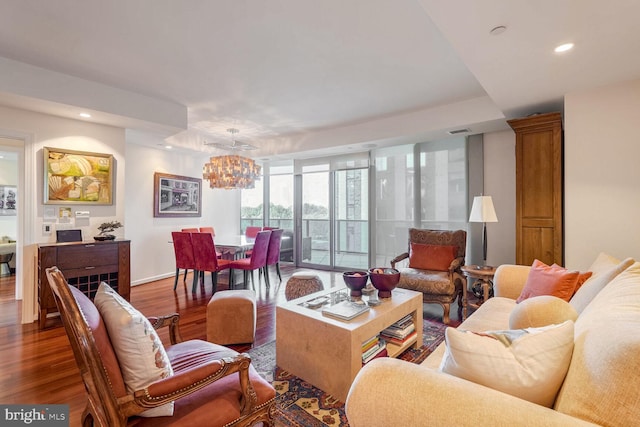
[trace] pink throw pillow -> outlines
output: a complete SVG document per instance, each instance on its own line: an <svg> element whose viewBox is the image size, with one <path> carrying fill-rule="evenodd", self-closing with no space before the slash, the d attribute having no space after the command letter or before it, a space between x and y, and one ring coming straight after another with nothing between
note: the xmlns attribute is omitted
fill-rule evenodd
<svg viewBox="0 0 640 427"><path fill-rule="evenodd" d="M528 298L543 295L551 295L562 299L568 302L571 298L576 288L580 274L578 271L571 271L556 265L549 266L542 262L536 259L533 263L524 287L520 295L516 301L518 303Z"/></svg>
<svg viewBox="0 0 640 427"><path fill-rule="evenodd" d="M456 246L448 246L421 244L411 242L410 246L409 267L419 269L441 271L447 271L455 258L456 250L457 250Z"/></svg>

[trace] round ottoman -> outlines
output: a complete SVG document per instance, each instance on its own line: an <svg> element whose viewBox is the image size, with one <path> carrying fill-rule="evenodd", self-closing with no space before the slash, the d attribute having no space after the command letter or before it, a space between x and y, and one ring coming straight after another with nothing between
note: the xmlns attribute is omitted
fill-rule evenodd
<svg viewBox="0 0 640 427"><path fill-rule="evenodd" d="M206 309L206 331L207 341L222 345L235 344L245 344L254 342L256 324L256 296L254 290L226 290L217 292L211 297Z"/></svg>
<svg viewBox="0 0 640 427"><path fill-rule="evenodd" d="M285 290L285 296L288 301L294 299L316 292L323 290L324 288L323 284L319 277L315 274L310 272L295 272L287 282Z"/></svg>

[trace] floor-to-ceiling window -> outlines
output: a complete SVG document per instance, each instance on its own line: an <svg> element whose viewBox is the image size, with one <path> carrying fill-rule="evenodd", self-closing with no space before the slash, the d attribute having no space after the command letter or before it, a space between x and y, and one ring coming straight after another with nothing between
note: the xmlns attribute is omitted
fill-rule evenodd
<svg viewBox="0 0 640 427"><path fill-rule="evenodd" d="M408 250L408 229L412 227L432 229L467 229L467 159L466 138L459 137L446 140L407 145L374 150L372 156L375 166L375 197L373 210L376 214L374 226L375 242L374 249L376 265L389 265L390 260Z"/></svg>
<svg viewBox="0 0 640 427"><path fill-rule="evenodd" d="M264 173L262 178L255 181L255 187L251 189L245 189L241 190L241 229L240 231L243 235L247 226L263 226L264 210L263 202L264 184Z"/></svg>

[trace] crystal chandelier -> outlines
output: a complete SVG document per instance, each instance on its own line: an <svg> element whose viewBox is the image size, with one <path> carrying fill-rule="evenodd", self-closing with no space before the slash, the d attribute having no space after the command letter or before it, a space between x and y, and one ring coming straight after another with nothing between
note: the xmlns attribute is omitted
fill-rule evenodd
<svg viewBox="0 0 640 427"><path fill-rule="evenodd" d="M206 163L203 168L203 178L209 181L210 188L235 189L250 189L255 187L255 180L260 178L261 166L257 165L252 159L235 155L227 155L225 156L211 157L209 163Z"/></svg>

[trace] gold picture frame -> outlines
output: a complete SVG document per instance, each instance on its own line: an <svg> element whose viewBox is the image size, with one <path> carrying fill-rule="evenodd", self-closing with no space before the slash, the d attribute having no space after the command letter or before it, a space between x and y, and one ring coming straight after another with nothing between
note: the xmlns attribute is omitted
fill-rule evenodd
<svg viewBox="0 0 640 427"><path fill-rule="evenodd" d="M44 167L43 171L44 183L43 190L44 204L73 204L96 205L113 205L113 176L114 162L113 155L55 148L44 147L43 151Z"/></svg>

